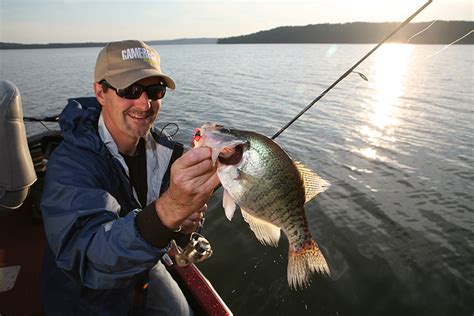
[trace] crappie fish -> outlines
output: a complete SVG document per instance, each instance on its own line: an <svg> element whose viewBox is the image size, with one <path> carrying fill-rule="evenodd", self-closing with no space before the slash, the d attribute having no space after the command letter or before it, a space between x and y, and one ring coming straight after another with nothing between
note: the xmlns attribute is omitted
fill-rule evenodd
<svg viewBox="0 0 474 316"><path fill-rule="evenodd" d="M327 189L329 183L318 176L302 164L293 161L283 149L268 137L254 132L229 129L213 123L207 123L197 129L193 141L193 147L201 147L206 146L212 148L212 160L218 164L217 173L224 190L223 204L227 218L231 220L236 208L236 204L240 206L243 217L259 241L265 245L277 246L280 236L280 228L289 239L289 245L287 277L290 287L296 289L308 286L311 274L315 271L329 275L330 271L325 259L309 230L304 208L305 203Z"/></svg>

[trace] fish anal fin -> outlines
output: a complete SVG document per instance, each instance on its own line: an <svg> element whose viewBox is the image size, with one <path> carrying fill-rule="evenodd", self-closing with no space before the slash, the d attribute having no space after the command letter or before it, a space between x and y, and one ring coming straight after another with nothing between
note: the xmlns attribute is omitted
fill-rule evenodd
<svg viewBox="0 0 474 316"><path fill-rule="evenodd" d="M294 163L298 170L300 174L304 184L305 192L305 204L311 200L319 194L323 192L329 188L330 184L329 182L323 179L303 164L301 162L295 161Z"/></svg>
<svg viewBox="0 0 474 316"><path fill-rule="evenodd" d="M234 201L230 195L227 190L224 189L223 196L223 206L225 211L226 217L230 220L232 220L232 218L235 212L236 206L235 202Z"/></svg>
<svg viewBox="0 0 474 316"><path fill-rule="evenodd" d="M254 233L257 238L262 244L276 247L280 238L281 231L280 227L268 222L261 219L255 216L251 215L251 213L241 208L241 210L244 220L249 224L251 229Z"/></svg>

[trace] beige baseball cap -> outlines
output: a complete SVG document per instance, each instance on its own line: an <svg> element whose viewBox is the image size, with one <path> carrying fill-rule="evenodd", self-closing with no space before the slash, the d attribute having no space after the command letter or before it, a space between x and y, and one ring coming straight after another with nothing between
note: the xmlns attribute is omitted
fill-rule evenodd
<svg viewBox="0 0 474 316"><path fill-rule="evenodd" d="M168 88L175 90L176 85L172 78L166 75L161 71L160 64L160 57L156 51L142 41L134 40L125 40L127 41L109 42L100 52L96 62L94 76L95 82L99 82L104 79L115 88L121 89L125 88L138 81L145 78L157 76L162 78Z"/></svg>

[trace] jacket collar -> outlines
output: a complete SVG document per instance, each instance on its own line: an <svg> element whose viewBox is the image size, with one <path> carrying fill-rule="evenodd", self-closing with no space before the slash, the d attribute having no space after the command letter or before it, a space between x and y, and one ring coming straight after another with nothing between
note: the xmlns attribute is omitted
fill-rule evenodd
<svg viewBox="0 0 474 316"><path fill-rule="evenodd" d="M147 166L147 182L148 186L147 203L148 204L158 197L160 193L161 183L163 177L166 171L172 155L173 148L158 143L151 132L145 136L145 142ZM102 113L100 113L98 124L98 130L99 136L113 157L119 161L127 176L129 177L129 169L124 159L120 153L116 144L105 124ZM133 187L133 193L135 198L138 203L139 199L135 189ZM142 208L146 206L143 204Z"/></svg>

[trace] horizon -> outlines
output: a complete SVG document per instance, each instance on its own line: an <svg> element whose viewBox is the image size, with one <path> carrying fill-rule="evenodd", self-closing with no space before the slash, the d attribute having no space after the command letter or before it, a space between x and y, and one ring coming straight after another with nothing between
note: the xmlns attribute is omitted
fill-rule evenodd
<svg viewBox="0 0 474 316"><path fill-rule="evenodd" d="M107 43L106 41L96 42L88 41L90 42L60 42L38 43L28 43L8 42L4 42L0 40L0 43L4 44L21 45L46 45L44 46L53 45L73 45L102 44ZM216 40L216 42L221 39L225 39L226 38L206 37L196 37L192 38L188 37L186 38L179 38L163 40L152 39L148 39L142 40L146 43L157 42L165 42L203 40ZM376 22L358 21L352 22L330 23L328 24L334 25L340 24L361 23L381 23L379 24L388 23L402 23L399 21ZM444 20L436 20L439 22L474 22L474 21L450 20L452 21ZM283 27L287 27L289 26L277 26L271 29L258 31L254 32L257 33L262 31L264 32ZM429 23L434 21L419 21L417 22L409 22L412 23ZM306 25L298 26L294 25L289 27L301 27L308 26L310 25ZM314 25L326 24L328 23L319 23ZM242 34L245 36L251 34Z"/></svg>
<svg viewBox="0 0 474 316"><path fill-rule="evenodd" d="M380 23L387 22L401 22L427 1L393 0L380 1L374 0L362 0L354 2L324 0L308 1L272 0L249 1L237 0L178 0L174 1L162 0L141 0L137 1L123 0L2 0L0 8L1 25L0 42L8 43L27 44L84 43L106 42L134 38L151 41L209 38L223 38L244 35L286 26L301 26L326 23L335 24L358 22ZM457 21L473 21L473 5L471 0L435 0L418 16L411 22L429 22L434 20Z"/></svg>

